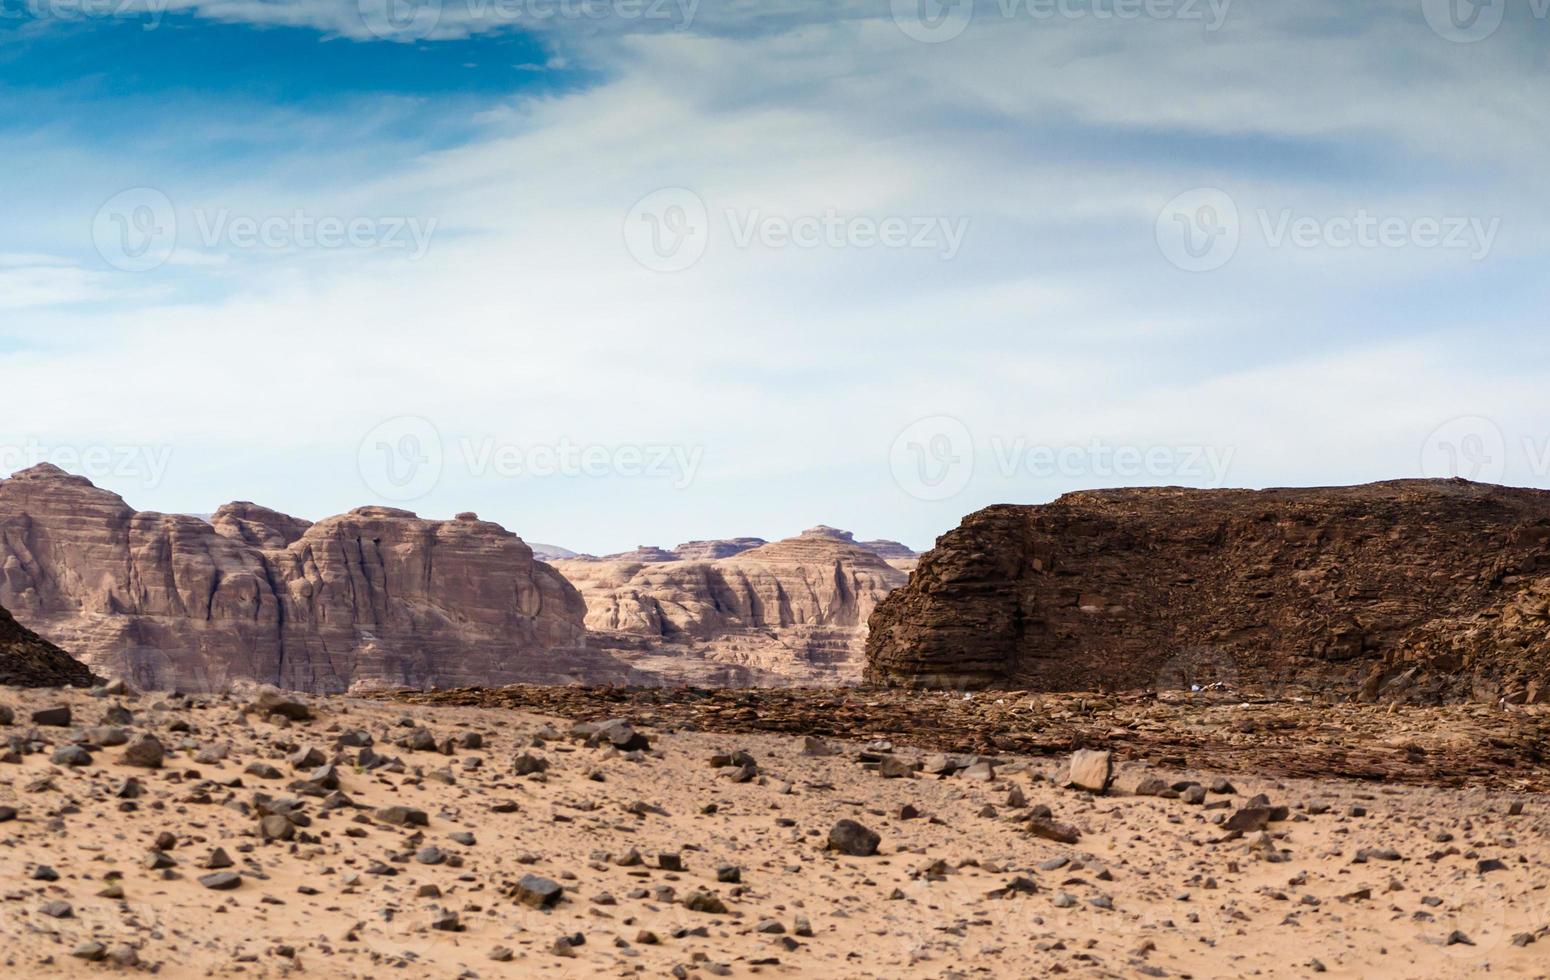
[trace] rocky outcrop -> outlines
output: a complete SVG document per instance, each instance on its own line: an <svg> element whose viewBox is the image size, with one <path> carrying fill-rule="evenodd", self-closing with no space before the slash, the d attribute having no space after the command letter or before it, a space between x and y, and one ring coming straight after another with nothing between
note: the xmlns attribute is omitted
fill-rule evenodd
<svg viewBox="0 0 1550 980"><path fill-rule="evenodd" d="M90 687L96 680L90 669L53 644L44 640L18 623L5 608L0 608L0 686L23 687Z"/></svg>
<svg viewBox="0 0 1550 980"><path fill-rule="evenodd" d="M1451 481L1397 481L1355 487L1254 491L1163 488L1081 492L1042 506L994 506L969 516L922 558L908 585L884 601L872 617L866 676L881 684L926 687L1005 685L1049 690L1310 683L1327 691L1438 700L1494 695L1526 699L1546 690L1549 615L1542 618L1541 581L1550 571L1550 493Z"/></svg>
<svg viewBox="0 0 1550 980"><path fill-rule="evenodd" d="M223 535L259 548L272 549L283 549L300 539L312 525L308 522L249 502L235 502L222 507L209 519L212 526Z"/></svg>
<svg viewBox="0 0 1550 980"><path fill-rule="evenodd" d="M1358 694L1362 700L1388 699L1431 702L1464 692L1476 699L1498 699L1506 704L1550 703L1550 576L1509 576L1503 576L1503 590L1508 597L1468 617L1435 619L1420 627L1369 671Z"/></svg>
<svg viewBox="0 0 1550 980"><path fill-rule="evenodd" d="M877 554L885 559L901 559L905 560L918 558L919 554L900 542L883 539L859 542L860 546Z"/></svg>
<svg viewBox="0 0 1550 980"><path fill-rule="evenodd" d="M406 511L368 506L313 524L244 502L223 507L210 519L136 511L116 495L46 464L0 481L0 600L21 622L100 669L146 688L218 689L244 678L317 693L376 687L624 680L629 670L612 658L586 648L581 597L563 577L538 561L518 536L468 513L453 521L425 521Z"/></svg>
<svg viewBox="0 0 1550 980"><path fill-rule="evenodd" d="M641 563L669 562L678 560L678 556L674 553L653 545L641 545L631 551L605 556L603 560L614 562L626 563L630 562Z"/></svg>
<svg viewBox="0 0 1550 980"><path fill-rule="evenodd" d="M757 547L712 561L581 560L554 563L579 588L587 603L586 623L595 643L637 667L673 680L720 685L772 685L802 683L848 683L859 679L867 619L882 597L905 581L906 576L854 542L847 533L817 527L797 537Z"/></svg>
<svg viewBox="0 0 1550 980"><path fill-rule="evenodd" d="M584 557L578 553L559 546L534 542L528 542L535 558L545 562L564 559Z"/></svg>
<svg viewBox="0 0 1550 980"><path fill-rule="evenodd" d="M699 540L681 543L672 550L679 560L707 562L730 557L762 546L768 543L765 539L754 537L740 537L731 539Z"/></svg>

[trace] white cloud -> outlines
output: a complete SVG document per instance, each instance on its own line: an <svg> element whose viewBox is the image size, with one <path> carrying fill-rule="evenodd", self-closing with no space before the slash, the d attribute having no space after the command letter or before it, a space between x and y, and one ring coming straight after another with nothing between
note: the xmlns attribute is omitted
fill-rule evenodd
<svg viewBox="0 0 1550 980"><path fill-rule="evenodd" d="M1215 38L1169 24L1033 23L981 19L955 43L916 45L884 19L816 19L791 31L743 30L729 9L705 7L693 30L556 35L563 57L608 67L610 79L587 90L488 107L477 140L409 157L390 144L350 148L369 168L290 158L232 185L170 169L161 183L180 210L226 208L237 214L434 217L438 230L423 260L351 250L273 254L186 248L155 274L129 276L36 261L0 268L0 301L19 311L0 336L50 343L3 359L12 410L0 437L169 442L177 447L164 485L143 492L138 504L208 511L223 496L256 497L312 515L365 500L353 453L368 429L398 414L431 418L446 439L492 437L508 444L677 442L706 448L702 482L684 493L618 480L588 486L479 481L451 472L420 508L442 514L472 506L528 535L591 550L725 533L782 533L822 520L923 543L972 506L1071 488L983 474L960 499L926 506L893 486L886 457L895 434L922 415L954 414L981 435L1065 442L1220 443L1237 447L1233 482L1298 482L1401 475L1430 430L1453 415L1482 413L1529 432L1541 363L1531 354L1482 368L1458 352L1509 331L1515 316L1484 294L1466 323L1416 301L1408 328L1378 321L1370 307L1450 283L1460 300L1489 266L1416 250L1294 252L1249 241L1224 271L1196 277L1167 266L1152 236L1157 209L1181 188L1226 184L1244 209L1290 207L1325 216L1364 206L1405 214L1507 214L1496 262L1543 256L1546 202L1526 174L1547 159L1543 103L1490 101L1504 81L1545 75L1512 57L1466 62L1410 20L1380 21L1346 37L1299 32L1285 14L1246 13ZM831 210L873 218L946 217L970 222L962 252L950 262L910 249L732 247L726 213L794 219ZM639 266L624 247L625 214L651 190L689 186L708 207L710 247L691 270L665 275ZM220 4L199 8L226 21L308 23L351 36L348 5ZM61 310L59 304L118 296L111 307ZM761 23L802 20L794 4ZM1437 71L1396 71L1411 56Z"/></svg>

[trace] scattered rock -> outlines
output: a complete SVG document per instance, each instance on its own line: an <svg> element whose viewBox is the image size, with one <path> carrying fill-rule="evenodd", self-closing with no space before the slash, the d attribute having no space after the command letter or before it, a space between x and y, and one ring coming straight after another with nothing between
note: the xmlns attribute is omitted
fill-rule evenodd
<svg viewBox="0 0 1550 980"><path fill-rule="evenodd" d="M1066 782L1067 786L1086 790L1096 794L1101 794L1107 790L1111 774L1112 752L1105 750L1079 750L1074 752L1069 761Z"/></svg>
<svg viewBox="0 0 1550 980"><path fill-rule="evenodd" d="M875 855L881 840L881 836L853 820L845 819L837 822L829 832L827 846L829 850L853 857L869 857Z"/></svg>
<svg viewBox="0 0 1550 980"><path fill-rule="evenodd" d="M564 889L557 883L550 879L528 874L522 877L515 887L514 897L524 905L534 908L549 908L558 903L563 895Z"/></svg>
<svg viewBox="0 0 1550 980"><path fill-rule="evenodd" d="M157 769L162 766L165 753L163 745L155 736L148 734L140 734L130 741L124 750L121 760L124 764L144 768Z"/></svg>

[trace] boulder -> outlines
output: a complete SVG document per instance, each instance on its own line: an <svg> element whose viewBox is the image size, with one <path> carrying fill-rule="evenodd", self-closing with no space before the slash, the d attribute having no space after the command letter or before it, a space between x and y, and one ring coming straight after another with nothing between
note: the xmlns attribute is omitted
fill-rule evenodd
<svg viewBox="0 0 1550 980"><path fill-rule="evenodd" d="M880 835L853 820L844 819L837 822L830 830L827 842L827 849L852 857L868 857L876 855L881 839Z"/></svg>
<svg viewBox="0 0 1550 980"><path fill-rule="evenodd" d="M141 734L132 739L124 749L121 760L125 765L154 769L162 767L165 754L164 746L155 736L148 734Z"/></svg>
<svg viewBox="0 0 1550 980"><path fill-rule="evenodd" d="M1070 758L1066 776L1065 785L1102 795L1107 789L1110 781L1112 763L1112 752L1105 750L1077 750Z"/></svg>

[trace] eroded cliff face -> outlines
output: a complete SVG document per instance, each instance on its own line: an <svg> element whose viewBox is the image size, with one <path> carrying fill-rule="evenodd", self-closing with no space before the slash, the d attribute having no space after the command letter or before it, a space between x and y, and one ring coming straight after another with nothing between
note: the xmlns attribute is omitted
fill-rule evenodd
<svg viewBox="0 0 1550 980"><path fill-rule="evenodd" d="M1367 697L1396 696L1433 700L1463 697L1540 698L1546 688L1550 585L1535 584L1550 570L1550 493L1453 481L1398 481L1353 487L1255 491L1161 488L1070 493L1047 506L994 506L969 516L922 558L908 585L885 600L872 617L867 652L867 678L888 685L935 687L1003 685L1053 690L1184 686L1193 683L1304 683Z"/></svg>
<svg viewBox="0 0 1550 980"><path fill-rule="evenodd" d="M137 512L116 495L45 464L0 481L0 601L23 623L105 673L121 674L142 687L208 690L245 677L302 691L337 692L354 688L624 680L629 673L617 660L586 648L582 598L564 578L539 561L517 535L468 514L453 521L422 520L407 511L369 507L313 524L247 503L224 506L208 523L193 517Z"/></svg>
<svg viewBox="0 0 1550 980"><path fill-rule="evenodd" d="M908 577L853 541L847 533L817 527L797 537L736 552L717 560L577 560L554 563L581 591L587 604L586 624L596 643L643 669L673 680L703 684L764 685L855 682L860 677L867 619L883 597Z"/></svg>

